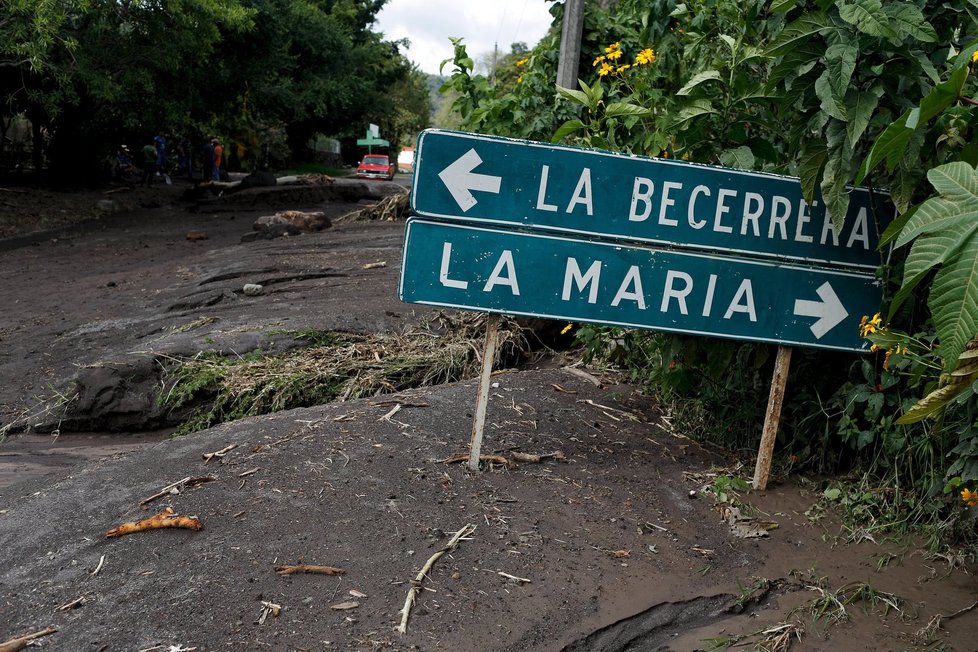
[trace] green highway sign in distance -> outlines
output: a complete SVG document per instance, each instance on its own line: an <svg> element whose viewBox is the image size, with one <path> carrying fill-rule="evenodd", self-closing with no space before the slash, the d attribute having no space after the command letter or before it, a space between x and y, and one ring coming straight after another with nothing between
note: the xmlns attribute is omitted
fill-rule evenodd
<svg viewBox="0 0 978 652"><path fill-rule="evenodd" d="M886 194L860 189L851 190L849 211L841 234L834 231L831 218L818 200L811 207L803 201L799 179L677 161L439 130L425 130L418 139L412 201L415 214L449 220L523 227L743 254L768 258L871 269L880 265L879 233L893 217L894 210Z"/></svg>
<svg viewBox="0 0 978 652"><path fill-rule="evenodd" d="M872 275L742 258L619 245L571 236L504 230L411 218L407 225L399 293L404 302L612 325L857 352L867 351L869 343L858 335L860 316L875 311L881 300L881 289Z"/></svg>

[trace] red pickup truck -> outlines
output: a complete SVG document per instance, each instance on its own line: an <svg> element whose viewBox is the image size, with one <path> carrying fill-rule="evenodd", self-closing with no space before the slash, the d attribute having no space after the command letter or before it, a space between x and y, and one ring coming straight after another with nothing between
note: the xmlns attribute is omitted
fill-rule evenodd
<svg viewBox="0 0 978 652"><path fill-rule="evenodd" d="M359 165L357 171L357 178L371 178L393 180L396 169L396 165L392 164L387 155L373 154L368 154L363 159Z"/></svg>

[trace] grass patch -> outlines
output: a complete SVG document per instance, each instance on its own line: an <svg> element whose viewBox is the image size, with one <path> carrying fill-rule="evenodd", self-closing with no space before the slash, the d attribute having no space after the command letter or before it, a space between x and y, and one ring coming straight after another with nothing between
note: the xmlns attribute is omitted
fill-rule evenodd
<svg viewBox="0 0 978 652"><path fill-rule="evenodd" d="M200 354L190 359L170 359L162 403L173 412L188 411L188 415L174 434L182 435L232 420L336 401L341 401L456 381L477 376L481 365L482 344L485 334L485 315L473 313L443 313L401 335L307 331L293 334L310 342L312 346L274 355L259 353L231 357L213 353ZM505 320L500 328L497 364L517 359L527 348L521 329L513 322Z"/></svg>

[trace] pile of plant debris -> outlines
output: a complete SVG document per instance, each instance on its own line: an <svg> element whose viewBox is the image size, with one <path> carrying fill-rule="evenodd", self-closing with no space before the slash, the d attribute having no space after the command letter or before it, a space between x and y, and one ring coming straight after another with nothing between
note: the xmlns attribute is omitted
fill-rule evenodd
<svg viewBox="0 0 978 652"><path fill-rule="evenodd" d="M167 367L165 393L161 401L172 412L188 412L175 434L185 434L237 419L334 401L341 401L456 381L477 376L480 368L486 317L485 313L437 313L431 319L400 334L361 334L327 331L296 333L299 338L311 341L311 346L273 355L258 352L230 357L215 353L202 353L188 359L171 358ZM495 366L511 366L524 357L529 348L521 328L515 321L503 319L500 325Z"/></svg>
<svg viewBox="0 0 978 652"><path fill-rule="evenodd" d="M397 221L406 219L410 213L409 196L407 190L388 196L377 203L341 216L333 221L340 222L386 221Z"/></svg>

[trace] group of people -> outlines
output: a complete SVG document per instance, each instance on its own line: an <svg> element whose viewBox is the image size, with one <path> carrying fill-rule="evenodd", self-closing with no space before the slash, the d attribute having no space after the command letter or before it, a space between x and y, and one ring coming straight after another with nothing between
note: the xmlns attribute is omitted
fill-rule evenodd
<svg viewBox="0 0 978 652"><path fill-rule="evenodd" d="M108 177L127 179L135 176L141 171L140 184L148 187L152 185L158 175L168 179L170 173L194 179L194 169L189 138L183 137L176 143L176 169L171 169L172 165L168 157L166 135L159 133L146 143L140 150L137 165L127 145L121 144L114 157L110 157L106 162ZM224 150L219 138L208 136L201 151L204 181L219 181L224 157Z"/></svg>

